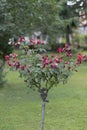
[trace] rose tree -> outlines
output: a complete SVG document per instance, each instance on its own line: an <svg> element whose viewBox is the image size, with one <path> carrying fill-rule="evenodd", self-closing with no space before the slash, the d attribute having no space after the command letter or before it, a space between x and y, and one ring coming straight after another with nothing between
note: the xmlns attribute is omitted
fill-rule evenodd
<svg viewBox="0 0 87 130"><path fill-rule="evenodd" d="M57 54L56 54L49 56L45 54L47 53L43 53L44 49L43 49L36 47L41 42L37 43L32 42L31 44L35 45L35 47L34 49L30 49L25 52L24 53L19 60L17 54L14 54L6 55L5 58L9 66L13 69L15 69L19 71L21 77L24 77L24 80L29 87L34 90L38 89L37 90L39 93L42 100L42 114L41 129L39 130L43 130L44 128L44 118L45 106L46 102L48 102L47 98L49 90L54 87L57 86L60 82L65 83L66 83L68 78L72 73L72 71L77 71L76 69L77 65L81 64L83 56L80 53L78 56L76 60L74 60L71 49L70 48L66 43L65 48L60 48L57 50Z"/></svg>

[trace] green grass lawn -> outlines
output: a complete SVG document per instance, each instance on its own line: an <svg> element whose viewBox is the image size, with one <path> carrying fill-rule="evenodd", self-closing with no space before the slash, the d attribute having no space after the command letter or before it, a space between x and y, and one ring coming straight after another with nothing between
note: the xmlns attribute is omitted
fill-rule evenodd
<svg viewBox="0 0 87 130"><path fill-rule="evenodd" d="M47 98L51 101L50 102L46 104L45 119L45 126L44 130L87 130L87 65L83 65L79 68L79 72L74 74L69 80L67 84L65 85L60 84L58 87L56 87L49 92L49 97ZM1 86L0 91L0 130L40 130L41 110L41 100L37 92L27 88L22 80L18 78L18 73L16 72L9 72L7 75L8 82L7 83L3 88Z"/></svg>

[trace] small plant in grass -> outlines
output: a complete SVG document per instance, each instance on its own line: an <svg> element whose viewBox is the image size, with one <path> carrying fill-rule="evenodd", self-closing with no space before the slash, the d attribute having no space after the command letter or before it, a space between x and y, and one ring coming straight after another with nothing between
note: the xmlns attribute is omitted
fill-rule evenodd
<svg viewBox="0 0 87 130"><path fill-rule="evenodd" d="M40 96L42 100L42 115L41 126L40 130L44 130L44 119L45 105L48 101L48 99L47 99L49 91L54 87L57 87L60 82L65 83L67 83L67 79L71 76L72 72L73 71L77 71L76 66L77 68L77 65L81 64L83 56L80 53L75 61L71 50L69 46L66 44L64 48L58 48L57 52L58 53L50 56L47 55L45 50L41 48L37 47L40 46L38 45L43 46L43 42L42 44L41 41L37 42L34 42L32 39L30 44L35 46L34 49L27 49L27 51L24 50L23 56L22 54L19 60L17 54L14 54L6 55L5 58L7 62L7 64L12 68L10 69L15 69L19 71L21 77L24 77L24 81L26 82L27 86L34 90L37 90L40 95Z"/></svg>

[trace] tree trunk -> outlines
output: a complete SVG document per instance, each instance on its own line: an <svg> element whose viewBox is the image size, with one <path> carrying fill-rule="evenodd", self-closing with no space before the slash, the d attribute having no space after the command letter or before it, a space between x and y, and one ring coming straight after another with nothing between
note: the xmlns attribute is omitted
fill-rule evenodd
<svg viewBox="0 0 87 130"><path fill-rule="evenodd" d="M70 45L69 33L67 31L66 36L66 42Z"/></svg>
<svg viewBox="0 0 87 130"><path fill-rule="evenodd" d="M43 101L42 102L42 116L41 125L41 129L39 130L44 130L44 122L45 110L45 103L47 102Z"/></svg>
<svg viewBox="0 0 87 130"><path fill-rule="evenodd" d="M3 85L5 81L4 80L4 73L5 61L4 60L0 60L0 85Z"/></svg>

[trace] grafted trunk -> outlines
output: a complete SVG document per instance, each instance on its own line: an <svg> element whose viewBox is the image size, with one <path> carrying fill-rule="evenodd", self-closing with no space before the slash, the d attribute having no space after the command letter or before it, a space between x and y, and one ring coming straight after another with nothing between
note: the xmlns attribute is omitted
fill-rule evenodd
<svg viewBox="0 0 87 130"><path fill-rule="evenodd" d="M44 101L42 101L42 116L41 125L41 129L39 130L44 130L44 122L45 110L45 106L46 102Z"/></svg>

